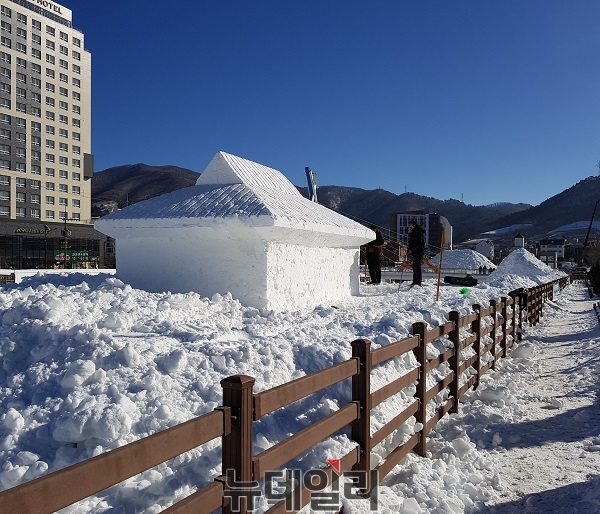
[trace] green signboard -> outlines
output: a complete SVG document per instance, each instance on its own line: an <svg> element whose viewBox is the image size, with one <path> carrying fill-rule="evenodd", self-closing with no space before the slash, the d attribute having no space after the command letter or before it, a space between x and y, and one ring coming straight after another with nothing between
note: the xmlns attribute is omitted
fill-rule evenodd
<svg viewBox="0 0 600 514"><path fill-rule="evenodd" d="M58 262L70 262L89 261L89 251L65 250L54 250L54 260Z"/></svg>

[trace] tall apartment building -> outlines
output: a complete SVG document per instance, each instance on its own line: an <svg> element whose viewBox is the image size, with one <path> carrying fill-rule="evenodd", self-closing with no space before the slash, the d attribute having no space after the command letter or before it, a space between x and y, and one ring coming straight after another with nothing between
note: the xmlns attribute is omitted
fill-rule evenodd
<svg viewBox="0 0 600 514"><path fill-rule="evenodd" d="M84 47L84 33L72 27L72 11L50 0L0 0L0 267L48 267L56 264L57 251L87 252L90 261L101 253L101 235L93 230L91 216L91 180L93 173L93 160L91 152L91 53Z"/></svg>

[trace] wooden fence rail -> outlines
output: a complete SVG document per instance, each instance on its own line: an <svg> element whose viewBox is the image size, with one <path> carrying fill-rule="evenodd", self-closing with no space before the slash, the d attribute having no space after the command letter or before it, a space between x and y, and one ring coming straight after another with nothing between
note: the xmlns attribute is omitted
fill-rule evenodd
<svg viewBox="0 0 600 514"><path fill-rule="evenodd" d="M497 301L492 299L489 306L473 305L473 313L464 316L453 310L443 325L430 329L425 322L413 323L411 336L374 350L369 340L359 339L352 342L352 356L349 360L262 392L253 393L254 378L244 375L236 375L222 379L223 405L214 411L153 435L26 483L0 493L0 512L18 512L24 514L50 514L214 439L222 438L222 468L225 475L164 511L169 514L208 513L220 508L225 512L248 512L250 497L234 503L231 498L239 483L258 483L269 472L280 468L347 426L356 447L339 460L339 468L334 471L330 464L321 470L330 485L345 471L361 471L367 478L361 493L366 496L372 491L370 457L373 449L400 428L413 415L422 428L391 451L375 470L384 478L411 450L424 457L426 451L427 435L445 414L459 412L459 399L472 388L478 387L482 375L494 367L520 337L524 324L534 325L539 323L544 303L553 297L554 290L567 286L569 277L539 286L513 292ZM253 423L266 415L350 378L352 400L338 410L258 454L254 453L252 437ZM371 434L371 410L410 386L417 388L413 401L380 429ZM399 377L390 377L386 385L372 392L371 373L374 368L410 352L415 356L416 365ZM310 502L312 493L303 483L268 511L273 513L289 511L289 495L295 495L294 511ZM435 341L445 342L445 350L434 358L427 358L428 344Z"/></svg>

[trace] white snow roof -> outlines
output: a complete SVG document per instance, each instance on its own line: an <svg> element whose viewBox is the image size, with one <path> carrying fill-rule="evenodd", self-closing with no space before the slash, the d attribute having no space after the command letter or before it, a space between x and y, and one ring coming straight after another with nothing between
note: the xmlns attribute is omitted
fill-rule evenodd
<svg viewBox="0 0 600 514"><path fill-rule="evenodd" d="M254 227L277 227L343 235L360 239L359 245L372 239L373 235L370 229L323 206L304 198L293 184L278 170L223 152L218 152L198 179L196 185L141 202L110 214L96 221L95 225L98 230L110 235L110 229L139 228L169 228L214 226L217 220L235 219Z"/></svg>

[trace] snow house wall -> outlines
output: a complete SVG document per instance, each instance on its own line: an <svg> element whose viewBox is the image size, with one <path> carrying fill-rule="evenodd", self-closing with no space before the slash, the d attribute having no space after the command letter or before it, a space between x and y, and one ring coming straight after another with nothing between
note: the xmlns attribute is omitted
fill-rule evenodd
<svg viewBox="0 0 600 514"><path fill-rule="evenodd" d="M218 227L173 228L169 230L138 229L118 238L118 258L117 277L136 288L154 292L186 293L192 291L211 298L216 292L223 295L229 292L244 305L277 310L307 307L341 301L357 294L359 286L359 251L355 248L331 248L294 244L289 241L267 240L254 230L244 227Z"/></svg>

